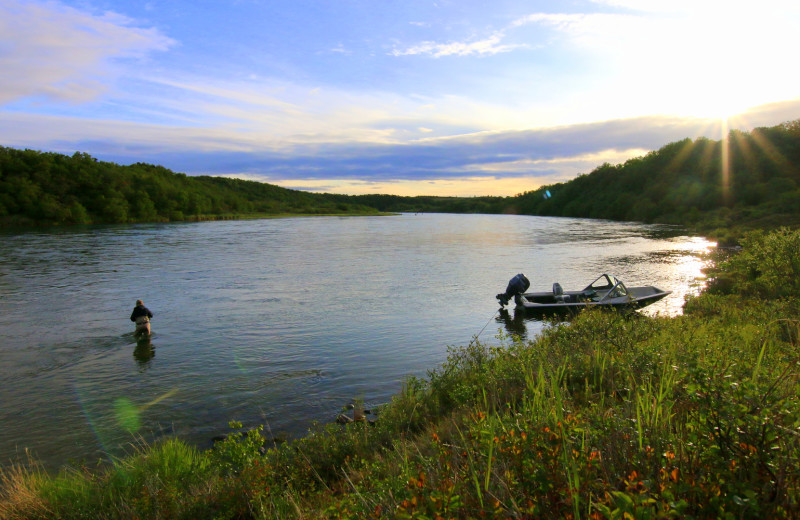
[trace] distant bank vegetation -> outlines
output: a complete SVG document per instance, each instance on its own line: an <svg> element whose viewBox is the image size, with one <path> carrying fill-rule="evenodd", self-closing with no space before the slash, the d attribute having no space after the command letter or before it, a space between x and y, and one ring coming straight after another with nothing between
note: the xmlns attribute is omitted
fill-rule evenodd
<svg viewBox="0 0 800 520"><path fill-rule="evenodd" d="M707 230L718 228L745 227L771 228L777 225L797 226L800 222L800 119L769 128L757 128L750 132L731 131L725 141L716 141L700 138L693 141L687 138L618 165L603 164L590 173L566 183L548 186L514 197L512 207L516 212L524 214L578 217L680 224Z"/></svg>
<svg viewBox="0 0 800 520"><path fill-rule="evenodd" d="M203 176L191 177L157 166L141 163L126 166L100 161L84 153L76 153L72 156L0 147L0 224L11 225L144 222L194 220L282 214L348 214L375 213L374 209L345 200L335 200L329 195L287 189L264 183L219 177Z"/></svg>
<svg viewBox="0 0 800 520"><path fill-rule="evenodd" d="M398 212L499 213L610 219L686 225L708 231L745 227L797 226L800 222L800 119L772 127L755 129L751 132L731 131L726 140L684 139L618 165L604 164L568 182L550 185L510 197L453 197L377 195L356 196L309 193L257 182L208 176L187 176L162 167L141 163L125 166L99 161L81 152L71 156L0 147L0 224L132 222L218 218L230 216L289 214L360 214L379 211Z"/></svg>
<svg viewBox="0 0 800 520"><path fill-rule="evenodd" d="M757 128L750 132L731 131L724 142L704 138L686 139L666 145L660 149L617 165L604 163L591 172L564 183L549 185L511 197L403 197L387 195L366 195L354 198L361 203L385 211L401 211L499 213L588 218L686 225L705 231L742 227L769 228L779 225L797 226L800 222L800 119L769 128Z"/></svg>

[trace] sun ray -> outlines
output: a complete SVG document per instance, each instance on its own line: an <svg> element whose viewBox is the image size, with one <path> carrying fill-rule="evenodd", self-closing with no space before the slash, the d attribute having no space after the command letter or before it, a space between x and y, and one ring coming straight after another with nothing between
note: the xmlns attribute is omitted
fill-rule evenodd
<svg viewBox="0 0 800 520"><path fill-rule="evenodd" d="M785 123L778 128L757 128L749 132L742 132L732 128L726 128L726 134L721 143L722 167L720 180L723 191L723 201L726 206L733 202L733 198L743 197L752 200L759 200L759 189L763 192L760 196L769 196L765 190L770 189L764 184L776 176L785 176L787 172L792 172L794 167L773 141L774 133L782 131L791 131L791 123ZM742 179L737 183L736 175L737 169L742 171L751 172L746 179ZM743 186L743 181L747 181L747 187ZM746 192L754 189L753 193Z"/></svg>
<svg viewBox="0 0 800 520"><path fill-rule="evenodd" d="M722 118L721 160L721 175L722 201L724 206L728 206L730 203L730 153L729 147L730 141L730 136L728 128L728 118Z"/></svg>
<svg viewBox="0 0 800 520"><path fill-rule="evenodd" d="M677 154L670 160L667 166L667 170L676 170L680 168L688 159L694 147L694 143L690 141L681 147Z"/></svg>
<svg viewBox="0 0 800 520"><path fill-rule="evenodd" d="M766 156L772 161L782 170L791 170L793 166L790 162L766 136L762 132L756 129L749 133L755 145L759 147ZM783 128L788 130L788 125L784 123Z"/></svg>

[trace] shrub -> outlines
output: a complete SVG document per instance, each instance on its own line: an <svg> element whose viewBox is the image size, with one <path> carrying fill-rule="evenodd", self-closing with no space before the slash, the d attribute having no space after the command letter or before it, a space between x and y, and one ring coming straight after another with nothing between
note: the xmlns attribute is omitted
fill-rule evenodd
<svg viewBox="0 0 800 520"><path fill-rule="evenodd" d="M787 297L800 298L800 234L800 230L791 230L787 228L781 228L772 232L754 231L747 233L741 240L742 250L721 263L718 270L725 273L723 283L719 283L713 288L720 292L726 292L771 299Z"/></svg>

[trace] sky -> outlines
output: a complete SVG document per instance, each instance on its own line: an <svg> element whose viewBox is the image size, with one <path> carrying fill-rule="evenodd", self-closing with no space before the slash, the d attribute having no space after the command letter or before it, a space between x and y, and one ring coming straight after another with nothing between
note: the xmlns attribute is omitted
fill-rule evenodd
<svg viewBox="0 0 800 520"><path fill-rule="evenodd" d="M401 195L510 196L587 173L605 162L617 164L686 137L720 139L726 128L749 129L800 119L800 69L797 65L800 1L643 0L435 0L154 0L138 2L115 0L0 0L0 146L66 153L82 152L116 164L153 163L190 175L220 175L261 181L295 189L347 194L388 193Z"/></svg>

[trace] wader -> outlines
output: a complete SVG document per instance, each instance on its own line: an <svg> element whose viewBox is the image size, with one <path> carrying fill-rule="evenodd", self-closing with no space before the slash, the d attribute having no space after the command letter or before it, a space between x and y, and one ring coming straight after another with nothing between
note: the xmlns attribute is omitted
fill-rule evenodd
<svg viewBox="0 0 800 520"><path fill-rule="evenodd" d="M148 316L138 316L135 320L136 328L135 332L135 336L149 336L151 333L150 325L150 321Z"/></svg>

